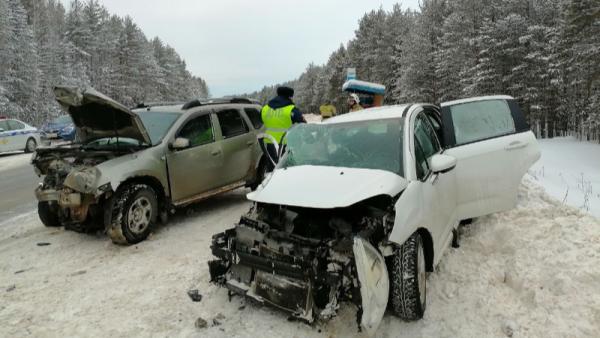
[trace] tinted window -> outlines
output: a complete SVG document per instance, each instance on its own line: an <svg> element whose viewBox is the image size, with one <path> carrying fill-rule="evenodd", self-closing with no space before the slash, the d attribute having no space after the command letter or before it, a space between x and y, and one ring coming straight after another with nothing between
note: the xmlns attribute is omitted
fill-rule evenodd
<svg viewBox="0 0 600 338"><path fill-rule="evenodd" d="M256 109L252 108L245 108L244 110L247 115L252 123L255 129L260 129L263 125L263 123L260 111Z"/></svg>
<svg viewBox="0 0 600 338"><path fill-rule="evenodd" d="M240 112L234 109L220 111L217 114L223 137L224 138L229 138L243 134L248 132L249 130L240 114Z"/></svg>
<svg viewBox="0 0 600 338"><path fill-rule="evenodd" d="M186 123L184 127L179 131L178 137L187 138L190 142L190 146L193 147L213 142L214 140L214 136L212 126L210 119L210 115L207 114L194 118Z"/></svg>
<svg viewBox="0 0 600 338"><path fill-rule="evenodd" d="M455 136L457 145L463 144L494 137L509 134L515 132L515 125L508 104L503 100L486 100L455 105L450 107L451 116L454 127Z"/></svg>
<svg viewBox="0 0 600 338"><path fill-rule="evenodd" d="M415 150L416 166L416 170L417 178L420 180L426 177L429 172L428 161L427 163L427 158L424 153L422 148L418 142L415 142Z"/></svg>
<svg viewBox="0 0 600 338"><path fill-rule="evenodd" d="M0 129L3 129L5 131L9 130L8 123L6 120L4 121L0 121Z"/></svg>
<svg viewBox="0 0 600 338"><path fill-rule="evenodd" d="M9 120L8 123L10 131L11 130L20 130L25 128L25 125L22 123L18 121L13 120Z"/></svg>

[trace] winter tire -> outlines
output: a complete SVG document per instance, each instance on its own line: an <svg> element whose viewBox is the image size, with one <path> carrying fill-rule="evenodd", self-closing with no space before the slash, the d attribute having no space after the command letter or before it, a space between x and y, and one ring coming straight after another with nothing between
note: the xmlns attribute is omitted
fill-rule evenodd
<svg viewBox="0 0 600 338"><path fill-rule="evenodd" d="M118 189L111 204L111 215L107 229L107 232L112 241L117 244L129 245L139 243L147 238L156 222L158 214L158 206L156 194L153 189L146 185L140 184L133 184Z"/></svg>
<svg viewBox="0 0 600 338"><path fill-rule="evenodd" d="M49 202L43 201L38 203L38 214L41 221L46 227L60 227L61 225L57 210L53 210L53 209Z"/></svg>
<svg viewBox="0 0 600 338"><path fill-rule="evenodd" d="M37 147L37 143L34 138L29 138L26 143L25 148L25 152L27 153L31 153L35 151Z"/></svg>
<svg viewBox="0 0 600 338"><path fill-rule="evenodd" d="M390 303L391 309L396 316L408 321L414 321L422 318L426 307L426 272L424 250L423 244L420 235L415 232L390 258Z"/></svg>

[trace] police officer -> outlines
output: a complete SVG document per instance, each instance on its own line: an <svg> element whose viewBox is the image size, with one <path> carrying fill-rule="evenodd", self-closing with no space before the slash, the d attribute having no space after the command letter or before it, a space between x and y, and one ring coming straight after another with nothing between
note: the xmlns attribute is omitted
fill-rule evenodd
<svg viewBox="0 0 600 338"><path fill-rule="evenodd" d="M277 96L271 100L268 104L263 107L261 114L262 120L266 129L266 133L272 136L280 145L283 136L292 125L296 123L306 123L302 114L295 105L292 100L295 91L289 87L282 86L277 88ZM269 138L264 138L264 142L269 153L273 160L277 158L275 147ZM272 171L274 167L270 161L268 161L268 171Z"/></svg>

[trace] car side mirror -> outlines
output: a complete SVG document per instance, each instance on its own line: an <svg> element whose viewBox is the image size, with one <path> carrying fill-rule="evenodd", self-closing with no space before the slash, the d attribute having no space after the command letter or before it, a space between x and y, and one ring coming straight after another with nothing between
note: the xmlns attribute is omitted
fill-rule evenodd
<svg viewBox="0 0 600 338"><path fill-rule="evenodd" d="M173 150L182 150L190 147L190 140L186 138L178 137L180 138L176 138L169 146L170 149Z"/></svg>
<svg viewBox="0 0 600 338"><path fill-rule="evenodd" d="M448 155L440 154L436 154L431 157L429 161L429 165L433 173L444 173L448 172L452 170L456 167L457 162L456 158Z"/></svg>

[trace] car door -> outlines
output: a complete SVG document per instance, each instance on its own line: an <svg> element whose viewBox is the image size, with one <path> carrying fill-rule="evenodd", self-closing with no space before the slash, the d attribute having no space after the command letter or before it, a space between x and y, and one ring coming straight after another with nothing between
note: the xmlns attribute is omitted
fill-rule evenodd
<svg viewBox="0 0 600 338"><path fill-rule="evenodd" d="M505 96L492 96L490 97L481 97L442 103L442 118L445 144L448 149L446 153L457 158L456 170L458 211L460 219L467 219L513 208L516 204L518 188L525 173L541 155L534 135L530 130L518 105L513 98Z"/></svg>
<svg viewBox="0 0 600 338"><path fill-rule="evenodd" d="M172 198L176 203L218 187L223 163L223 151L216 137L213 118L209 112L189 118L175 134L175 138L185 138L189 140L189 147L180 150L170 149L166 155Z"/></svg>
<svg viewBox="0 0 600 338"><path fill-rule="evenodd" d="M21 122L14 120L8 120L8 126L12 136L10 136L11 139L9 143L10 147L9 147L11 151L21 150L25 149L26 142L28 137L25 133L25 125Z"/></svg>
<svg viewBox="0 0 600 338"><path fill-rule="evenodd" d="M223 166L221 174L222 185L225 185L240 181L246 178L253 168L252 167L254 150L257 142L256 136L250 130L245 120L238 109L230 108L225 108L217 111L216 114L222 139L221 141L223 153Z"/></svg>
<svg viewBox="0 0 600 338"><path fill-rule="evenodd" d="M456 213L456 200L454 197L456 193L456 178L453 170L443 173L433 173L430 168L430 161L433 156L443 152L435 130L425 112L420 112L416 117L414 124L414 150L415 158L416 176L421 187L422 195L421 210L422 208L422 226L427 226L430 230L433 240L435 248L434 252L441 253L444 246L448 244L452 229L458 223Z"/></svg>
<svg viewBox="0 0 600 338"><path fill-rule="evenodd" d="M9 136L11 132L10 132L7 120L0 120L0 151L4 152L5 151L9 151L11 146L10 144L11 140Z"/></svg>

